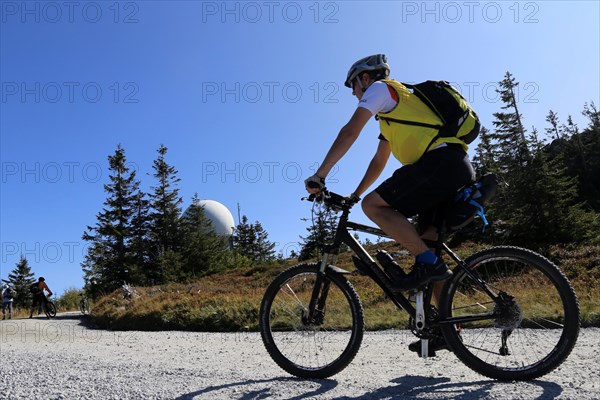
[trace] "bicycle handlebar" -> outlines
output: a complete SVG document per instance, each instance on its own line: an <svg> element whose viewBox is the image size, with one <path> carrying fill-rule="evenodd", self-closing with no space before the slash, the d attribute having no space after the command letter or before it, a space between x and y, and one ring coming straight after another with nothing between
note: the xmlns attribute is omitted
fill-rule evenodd
<svg viewBox="0 0 600 400"><path fill-rule="evenodd" d="M307 197L302 198L302 200L306 200L312 202L322 202L326 207L331 209L335 211L346 211L351 209L356 203L349 198L330 191L325 188L324 187L320 194L311 194Z"/></svg>

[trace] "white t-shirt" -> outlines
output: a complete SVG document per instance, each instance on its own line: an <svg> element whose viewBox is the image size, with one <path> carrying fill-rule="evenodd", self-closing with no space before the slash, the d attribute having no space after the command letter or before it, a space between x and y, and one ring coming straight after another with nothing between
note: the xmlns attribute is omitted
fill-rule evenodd
<svg viewBox="0 0 600 400"><path fill-rule="evenodd" d="M389 91L388 86L386 83L380 81L376 81L369 86L359 102L358 107L362 107L370 111L374 115L381 112L389 112L396 106L397 102L392 97Z"/></svg>

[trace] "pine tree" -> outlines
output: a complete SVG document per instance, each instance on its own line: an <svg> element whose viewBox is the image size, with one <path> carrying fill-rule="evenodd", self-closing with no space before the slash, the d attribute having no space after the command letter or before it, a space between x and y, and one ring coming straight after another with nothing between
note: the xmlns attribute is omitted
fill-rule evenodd
<svg viewBox="0 0 600 400"><path fill-rule="evenodd" d="M535 151L538 144L537 132L534 130L528 141L523 123L523 117L517 106L516 90L518 83L508 71L503 79L499 84L500 88L498 92L504 104L502 108L503 112L494 113L495 119L493 123L497 130L490 134L490 145L494 150L495 172L502 183L495 197L488 208L492 210L493 217L496 222L495 231L512 241L537 240L537 234L532 227L546 226L543 222L543 208L539 201L538 183L539 177L535 158L530 147Z"/></svg>
<svg viewBox="0 0 600 400"><path fill-rule="evenodd" d="M19 261L14 269L8 276L8 280L10 285L16 293L13 303L15 307L25 308L30 305L31 294L29 289L31 285L35 283L36 281L27 260L24 256L21 256Z"/></svg>
<svg viewBox="0 0 600 400"><path fill-rule="evenodd" d="M149 236L150 224L150 207L149 202L145 193L138 191L135 196L134 201L134 208L131 220L131 249L133 262L137 266L136 271L136 276L132 277L132 281L137 282L143 282L148 283L148 279L147 274L151 267L151 261L152 257L151 248L151 244Z"/></svg>
<svg viewBox="0 0 600 400"><path fill-rule="evenodd" d="M249 224L247 216L244 215L241 222L237 226L235 230L233 239L235 251L255 262L270 262L274 260L275 256L275 244L270 242L268 239L268 234L257 220L254 224Z"/></svg>
<svg viewBox="0 0 600 400"><path fill-rule="evenodd" d="M118 288L125 282L134 283L140 283L132 280L139 275L139 267L132 256L131 243L133 236L131 222L136 209L136 201L139 191L139 183L136 179L136 173L127 167L124 149L119 144L114 154L108 157L110 176L109 174L110 183L103 185L109 197L104 201L105 208L97 214L95 226L88 226L83 235L83 239L91 243L82 266L87 277L93 278L98 290L109 292Z"/></svg>
<svg viewBox="0 0 600 400"><path fill-rule="evenodd" d="M180 275L181 279L201 276L226 269L230 266L229 244L226 238L219 237L215 232L211 222L205 215L203 208L199 203L199 199L196 193L192 200L192 204L186 211L182 219L182 228L184 235L182 254Z"/></svg>
<svg viewBox="0 0 600 400"><path fill-rule="evenodd" d="M157 151L159 155L153 164L154 173L153 175L157 182L156 186L152 187L153 191L150 196L150 205L152 210L150 217L151 247L154 253L152 262L153 268L147 272L150 280L157 284L167 281L167 275L178 275L178 272L169 272L169 268L180 269L180 264L174 254L180 252L182 244L180 217L182 200L179 196L179 190L177 186L180 180L177 176L178 171L166 161L167 146L161 145Z"/></svg>
<svg viewBox="0 0 600 400"><path fill-rule="evenodd" d="M500 90L497 90L504 104L502 108L506 112L498 112L493 114L496 119L492 122L496 128L494 133L491 135L491 139L495 141L498 152L499 166L502 171L511 170L516 160L520 167L526 167L526 164L529 159L529 152L527 147L526 132L522 122L523 117L518 108L516 94L515 94L518 84L510 72L507 72L504 79L499 84Z"/></svg>
<svg viewBox="0 0 600 400"><path fill-rule="evenodd" d="M591 105L585 104L582 114L589 119L589 124L581 133L577 133L574 137L578 144L579 174L581 176L580 183L580 191L582 200L586 201L589 206L597 212L600 212L600 116L600 112L592 101Z"/></svg>
<svg viewBox="0 0 600 400"><path fill-rule="evenodd" d="M324 209L319 209L313 214L312 225L307 228L309 235L305 237L299 236L302 240L299 260L309 260L320 256L326 244L331 242L334 237L338 219L336 215Z"/></svg>
<svg viewBox="0 0 600 400"><path fill-rule="evenodd" d="M546 128L546 132L552 137L553 137L557 140L563 139L562 138L561 130L559 128L559 122L557 113L556 113L551 110L550 110L546 118L546 121L550 124L550 128Z"/></svg>
<svg viewBox="0 0 600 400"><path fill-rule="evenodd" d="M475 155L473 159L473 166L478 176L482 176L488 173L497 173L498 171L497 162L495 156L495 147L488 129L482 126L480 131L479 138L480 140L478 145L475 150Z"/></svg>

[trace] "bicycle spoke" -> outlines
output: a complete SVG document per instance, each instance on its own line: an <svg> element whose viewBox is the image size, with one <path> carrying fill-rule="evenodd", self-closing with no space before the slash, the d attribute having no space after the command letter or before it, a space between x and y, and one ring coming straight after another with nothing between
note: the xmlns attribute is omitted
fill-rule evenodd
<svg viewBox="0 0 600 400"><path fill-rule="evenodd" d="M446 328L446 334L451 336L454 350L458 357L472 368L488 376L500 379L529 379L540 376L559 365L570 352L575 339L567 340L578 333L578 314L577 301L567 280L553 264L535 253L522 249L506 247L487 250L473 256L470 265L497 297L496 301L491 301L487 293L480 290L479 284L464 273L456 278L450 299L444 305L444 312L455 318L465 317L459 334ZM471 317L479 315L482 308L490 312L493 319L473 321ZM570 296L570 303L565 303L564 298ZM561 357L550 357L557 352Z"/></svg>
<svg viewBox="0 0 600 400"><path fill-rule="evenodd" d="M302 265L283 273L284 277L289 274L286 279L270 288L261 307L261 332L268 350L281 367L299 376L312 377L325 377L348 363L358 349L360 342L356 342L357 337L362 338L362 309L356 296L350 286L345 287L335 279L328 279L329 288L320 295L319 305L322 309L315 309L313 316L308 320L308 305L312 297L318 270L316 266ZM267 317L265 306L265 300L269 304ZM361 313L358 320L354 313ZM348 348L353 351L348 354ZM268 327L263 324L268 322ZM360 336L356 335L360 330Z"/></svg>

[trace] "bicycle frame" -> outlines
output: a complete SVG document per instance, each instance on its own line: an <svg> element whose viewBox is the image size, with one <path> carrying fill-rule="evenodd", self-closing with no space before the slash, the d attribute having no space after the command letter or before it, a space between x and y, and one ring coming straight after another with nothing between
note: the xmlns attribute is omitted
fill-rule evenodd
<svg viewBox="0 0 600 400"><path fill-rule="evenodd" d="M319 271L309 306L307 317L307 322L315 322L317 316L322 316L330 283L325 278L329 270L335 273L349 273L335 266L341 245L346 243L358 258L359 262L355 261L356 266L359 271L371 277L399 309L404 309L416 322L417 318L417 310L411 301L401 293L392 291L392 282L381 268L355 238L351 235L349 231L357 231L391 239L389 235L385 234L381 229L349 221L350 207L343 207L333 242L325 247L323 253ZM501 304L500 296L496 295L478 275L443 242L443 232L438 241L424 241L435 249L437 255L441 256L442 252L446 253L457 265L453 272L463 271L481 287L495 303ZM496 313L473 315L466 317L432 318L430 314L430 305L433 292L433 285L428 285L423 293L423 304L424 320L427 326L432 323L442 325L493 319L497 317ZM425 326L417 326L418 331Z"/></svg>

